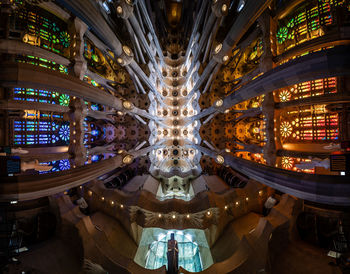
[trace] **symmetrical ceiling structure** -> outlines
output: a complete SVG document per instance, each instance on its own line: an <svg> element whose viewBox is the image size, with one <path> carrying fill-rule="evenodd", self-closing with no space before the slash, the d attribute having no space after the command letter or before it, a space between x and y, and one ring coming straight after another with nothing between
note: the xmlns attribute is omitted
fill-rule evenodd
<svg viewBox="0 0 350 274"><path fill-rule="evenodd" d="M59 224L73 226L79 233L84 251L85 267L101 267L112 273L131 273L164 272L167 263L165 247L173 230L181 246L181 271L206 271L210 273L240 273L273 272L266 263L273 232L286 225L293 227L299 214L320 214L332 209L344 217L350 204L350 124L350 49L349 45L350 5L349 0L192 0L0 0L0 118L1 172L0 197L8 223L13 222L13 230L22 227L17 215L6 214L30 208L33 216L38 214L37 205L44 203L51 214L54 207ZM280 203L268 217L261 216L264 204L274 192ZM262 259L256 259L249 248L261 242ZM96 249L85 244L92 238ZM244 257L244 263L238 264L238 256ZM96 231L104 232L99 238Z"/></svg>

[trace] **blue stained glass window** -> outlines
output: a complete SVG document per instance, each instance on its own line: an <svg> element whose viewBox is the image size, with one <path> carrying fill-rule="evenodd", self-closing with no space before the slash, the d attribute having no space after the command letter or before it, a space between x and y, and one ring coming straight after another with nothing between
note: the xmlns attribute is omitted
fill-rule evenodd
<svg viewBox="0 0 350 274"><path fill-rule="evenodd" d="M15 100L19 100L33 102L38 102L52 104L58 104L66 106L69 105L70 100L68 95L62 94L55 92L37 89L15 87L13 90L13 99Z"/></svg>
<svg viewBox="0 0 350 274"><path fill-rule="evenodd" d="M60 170L66 170L70 169L70 164L69 160L65 159L67 160L60 160L59 162L59 166Z"/></svg>
<svg viewBox="0 0 350 274"><path fill-rule="evenodd" d="M40 164L46 164L52 166L52 169L49 171L39 171L39 174L54 172L66 170L68 170L71 168L70 161L68 159L64 159L62 160L54 161L42 163Z"/></svg>
<svg viewBox="0 0 350 274"><path fill-rule="evenodd" d="M93 136L98 136L99 135L99 131L97 130L92 130L91 133Z"/></svg>
<svg viewBox="0 0 350 274"><path fill-rule="evenodd" d="M67 145L69 140L69 124L58 122L60 121L54 121L20 120L13 120L13 130L14 134L13 139L13 145L33 145L52 144Z"/></svg>
<svg viewBox="0 0 350 274"><path fill-rule="evenodd" d="M62 140L67 141L69 140L70 134L70 130L68 125L62 125L59 131L59 135Z"/></svg>
<svg viewBox="0 0 350 274"><path fill-rule="evenodd" d="M99 109L98 105L94 104L92 104L91 107L92 110L96 111L100 110Z"/></svg>
<svg viewBox="0 0 350 274"><path fill-rule="evenodd" d="M94 162L96 162L102 159L104 157L101 155L94 155L91 157L91 161Z"/></svg>

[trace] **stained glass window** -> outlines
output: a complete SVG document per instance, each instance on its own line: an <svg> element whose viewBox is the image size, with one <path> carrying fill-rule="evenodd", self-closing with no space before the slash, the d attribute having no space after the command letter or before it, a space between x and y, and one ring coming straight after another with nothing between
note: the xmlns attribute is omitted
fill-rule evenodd
<svg viewBox="0 0 350 274"><path fill-rule="evenodd" d="M300 165L303 165L311 162L311 159L304 159L300 158L283 156L281 159L281 166L283 169L290 170L298 172L309 173L315 173L315 168L305 168L301 169L296 166Z"/></svg>
<svg viewBox="0 0 350 274"><path fill-rule="evenodd" d="M279 21L276 35L278 54L280 54L293 47L304 42L324 35L325 30L321 27L331 25L335 23L336 8L339 6L343 7L346 13L346 0L315 0L313 1L305 1L300 5L288 16L280 21Z"/></svg>
<svg viewBox="0 0 350 274"><path fill-rule="evenodd" d="M100 73L98 74L104 75L106 72L108 64L105 59L101 51L97 48L90 42L87 39L84 44L84 54L83 54L85 58L88 62L88 66L95 72Z"/></svg>
<svg viewBox="0 0 350 274"><path fill-rule="evenodd" d="M338 113L328 113L326 110L324 105L315 105L313 106L303 107L299 107L299 110L288 111L288 112L281 115L280 133L282 137L282 142L291 142L308 141L313 142L334 141L338 140L339 128L338 117Z"/></svg>
<svg viewBox="0 0 350 274"><path fill-rule="evenodd" d="M59 121L29 120L21 120L13 120L13 145L45 145L50 144L63 145L67 145L69 142L69 124L64 122Z"/></svg>
<svg viewBox="0 0 350 274"><path fill-rule="evenodd" d="M104 78L111 81L111 86L113 82L125 83L125 76L127 75L125 70L115 61L113 53L109 51L106 55L100 50L90 41L86 38L84 45L84 51L83 55L87 61L88 67L91 71L98 74ZM84 80L93 85L97 87L101 87L98 83L91 79L85 76Z"/></svg>
<svg viewBox="0 0 350 274"><path fill-rule="evenodd" d="M14 16L11 17L11 24L17 30L24 31L23 42L43 48L68 58L70 53L69 47L71 42L71 37L67 30L68 29L67 25L64 21L45 10L37 6L33 6L26 3L21 4L17 2L17 9L15 9Z"/></svg>
<svg viewBox="0 0 350 274"><path fill-rule="evenodd" d="M52 104L59 104L61 105L68 106L70 101L70 97L68 95L50 91L38 89L26 88L21 88L17 87L13 89L13 99L16 100L45 103Z"/></svg>
<svg viewBox="0 0 350 274"><path fill-rule="evenodd" d="M328 94L337 93L337 80L336 76L331 78L327 78L304 82L285 88L281 89L277 92L275 94L276 101L283 102L291 101L292 100L296 100L309 97L318 96Z"/></svg>
<svg viewBox="0 0 350 274"><path fill-rule="evenodd" d="M84 143L85 147L86 147L90 146L88 145L96 141L100 138L103 133L103 131L94 124L89 118L85 118L83 125L84 125L84 133L85 131L84 138Z"/></svg>
<svg viewBox="0 0 350 274"><path fill-rule="evenodd" d="M69 159L62 159L64 160L59 160L55 161L40 163L41 164L46 164L53 167L52 168L50 171L39 171L40 174L54 172L66 170L68 170L72 167L71 166Z"/></svg>
<svg viewBox="0 0 350 274"><path fill-rule="evenodd" d="M61 94L59 98L60 105L67 106L68 106L70 101L70 97L69 96L65 94Z"/></svg>
<svg viewBox="0 0 350 274"><path fill-rule="evenodd" d="M16 57L16 61L22 63L32 64L33 65L42 67L56 71L58 71L65 74L68 74L68 69L66 66L58 64L53 61L50 61L46 59L28 55L27 56L21 55L17 55Z"/></svg>

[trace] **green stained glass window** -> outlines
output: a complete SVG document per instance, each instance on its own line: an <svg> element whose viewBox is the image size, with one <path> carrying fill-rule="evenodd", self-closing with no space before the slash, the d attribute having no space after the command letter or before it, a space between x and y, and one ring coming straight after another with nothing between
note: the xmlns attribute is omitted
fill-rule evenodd
<svg viewBox="0 0 350 274"><path fill-rule="evenodd" d="M336 14L340 13L336 10L340 7L343 8L345 13L349 11L347 11L346 1L342 0L315 0L311 1L305 1L298 6L287 16L279 21L276 35L277 41L277 46L278 54L280 54L287 50L307 41L324 35L326 29L322 27L334 25L337 21Z"/></svg>
<svg viewBox="0 0 350 274"><path fill-rule="evenodd" d="M67 106L69 105L70 99L68 95L64 94L63 94L59 97L59 101L60 105Z"/></svg>
<svg viewBox="0 0 350 274"><path fill-rule="evenodd" d="M71 41L71 37L67 31L68 29L67 23L62 20L51 13L35 5L31 5L27 3L16 2L17 8L15 9L14 16L11 17L11 23L15 28L17 30L23 31L23 42L36 46L38 46L45 49L68 58L70 57L70 52L69 48Z"/></svg>
<svg viewBox="0 0 350 274"><path fill-rule="evenodd" d="M278 30L277 35L277 40L279 44L280 42L280 44L284 42L286 39L288 35L288 29L286 27L282 27Z"/></svg>

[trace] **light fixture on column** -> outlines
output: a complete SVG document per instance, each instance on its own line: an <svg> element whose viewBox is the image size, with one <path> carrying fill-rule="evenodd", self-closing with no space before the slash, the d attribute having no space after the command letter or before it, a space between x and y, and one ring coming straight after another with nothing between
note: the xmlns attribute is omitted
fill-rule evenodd
<svg viewBox="0 0 350 274"><path fill-rule="evenodd" d="M227 12L228 8L227 9L227 4L223 4L221 8L222 13L225 14Z"/></svg>
<svg viewBox="0 0 350 274"><path fill-rule="evenodd" d="M218 54L222 48L222 44L221 43L219 44L215 47L214 52L216 54Z"/></svg>
<svg viewBox="0 0 350 274"><path fill-rule="evenodd" d="M133 108L133 104L129 101L123 101L123 103L122 103L124 108L128 110L129 110Z"/></svg>
<svg viewBox="0 0 350 274"><path fill-rule="evenodd" d="M124 45L122 47L122 52L117 58L117 62L122 66L126 66L130 64L133 60L133 58L134 56L132 51L128 46Z"/></svg>
<svg viewBox="0 0 350 274"><path fill-rule="evenodd" d="M122 15L123 11L123 8L121 6L117 6L117 8L116 9L118 14L121 15Z"/></svg>
<svg viewBox="0 0 350 274"><path fill-rule="evenodd" d="M217 163L222 164L224 163L224 157L221 155L217 155L216 158Z"/></svg>
<svg viewBox="0 0 350 274"><path fill-rule="evenodd" d="M124 62L122 58L117 58L117 62L121 65L123 66L124 64Z"/></svg>
<svg viewBox="0 0 350 274"><path fill-rule="evenodd" d="M128 56L132 57L133 55L132 51L131 50L128 46L124 45L122 48L125 54Z"/></svg>
<svg viewBox="0 0 350 274"><path fill-rule="evenodd" d="M219 99L214 103L215 107L221 107L223 104L223 100L221 99Z"/></svg>
<svg viewBox="0 0 350 274"><path fill-rule="evenodd" d="M128 155L124 156L124 157L122 161L124 164L128 164L132 163L132 162L134 158L132 155Z"/></svg>
<svg viewBox="0 0 350 274"><path fill-rule="evenodd" d="M124 19L128 19L133 13L133 1L129 0L124 0L120 1L119 2L117 8L116 7L118 17L120 17Z"/></svg>

